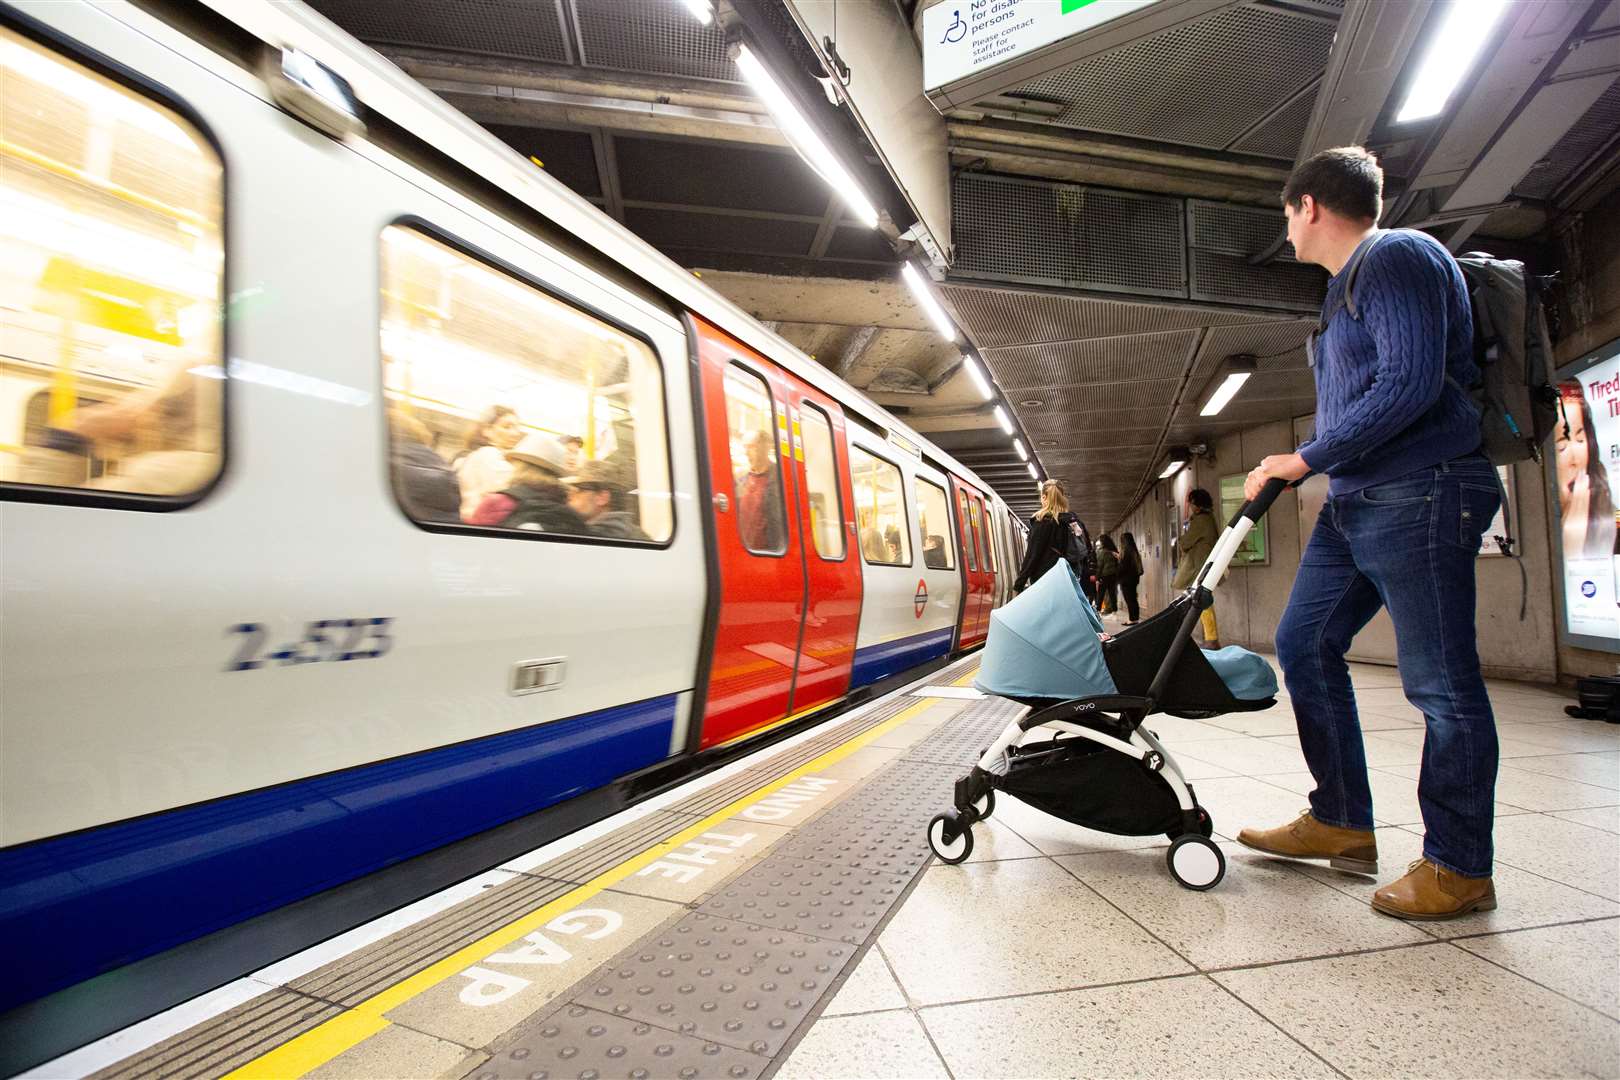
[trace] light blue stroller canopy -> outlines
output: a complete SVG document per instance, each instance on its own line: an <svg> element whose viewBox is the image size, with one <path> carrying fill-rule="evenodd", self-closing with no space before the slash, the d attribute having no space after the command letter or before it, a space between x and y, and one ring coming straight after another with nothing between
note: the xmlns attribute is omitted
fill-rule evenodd
<svg viewBox="0 0 1620 1080"><path fill-rule="evenodd" d="M980 668L973 685L984 693L1007 697L1067 700L1120 693L1098 635L1105 630L1068 561L1060 560L1027 590L993 612ZM1266 659L1237 645L1200 654L1234 698L1226 707L1241 708L1241 703L1269 702L1279 691L1275 673ZM1150 640L1126 632L1118 638L1123 649L1129 640L1136 654L1154 647ZM1184 655L1182 664L1202 662ZM1124 660L1126 673L1136 666ZM1219 702L1199 703L1218 708ZM1149 666L1158 665L1155 656Z"/></svg>
<svg viewBox="0 0 1620 1080"><path fill-rule="evenodd" d="M975 688L997 696L1069 699L1118 693L1106 664L1098 634L1103 631L1103 623L1085 596L1070 564L1062 558L1027 590L993 611Z"/></svg>

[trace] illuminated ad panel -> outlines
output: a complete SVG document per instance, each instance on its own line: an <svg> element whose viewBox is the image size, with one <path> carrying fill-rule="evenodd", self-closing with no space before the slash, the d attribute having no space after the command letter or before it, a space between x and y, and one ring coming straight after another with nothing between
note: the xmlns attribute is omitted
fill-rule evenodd
<svg viewBox="0 0 1620 1080"><path fill-rule="evenodd" d="M1557 498L1566 636L1571 644L1620 653L1620 557L1617 525L1620 521L1620 344L1618 339L1562 370L1559 382L1559 414L1555 423L1551 467Z"/></svg>

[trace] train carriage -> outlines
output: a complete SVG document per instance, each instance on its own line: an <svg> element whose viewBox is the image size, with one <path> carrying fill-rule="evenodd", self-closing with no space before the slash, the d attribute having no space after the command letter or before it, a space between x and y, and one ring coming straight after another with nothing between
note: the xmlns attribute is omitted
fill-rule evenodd
<svg viewBox="0 0 1620 1080"><path fill-rule="evenodd" d="M981 643L991 609L1008 597L1022 530L985 484L957 462L307 9L268 2L197 7L173 24L132 3L0 3L0 60L6 85L0 200L0 543L5 551L0 649L5 715L0 737L0 940L18 975L0 990L0 1012L561 804L585 808L549 827L570 828L751 741L827 714L883 682Z"/></svg>

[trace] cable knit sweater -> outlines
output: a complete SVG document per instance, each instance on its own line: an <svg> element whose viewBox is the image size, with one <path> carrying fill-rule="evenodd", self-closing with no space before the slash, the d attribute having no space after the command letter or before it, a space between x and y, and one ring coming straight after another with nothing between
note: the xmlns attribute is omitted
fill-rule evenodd
<svg viewBox="0 0 1620 1080"><path fill-rule="evenodd" d="M1332 495L1344 495L1478 450L1480 443L1478 411L1458 386L1470 386L1479 378L1472 354L1472 319L1465 282L1454 260L1440 243L1422 232L1395 229L1384 236L1364 259L1356 280L1355 297L1359 321L1341 307L1317 340L1314 378L1317 397L1314 437L1299 450L1311 470L1329 475ZM1330 279L1323 312L1332 311L1344 292L1344 271ZM1458 387L1446 381L1448 372Z"/></svg>

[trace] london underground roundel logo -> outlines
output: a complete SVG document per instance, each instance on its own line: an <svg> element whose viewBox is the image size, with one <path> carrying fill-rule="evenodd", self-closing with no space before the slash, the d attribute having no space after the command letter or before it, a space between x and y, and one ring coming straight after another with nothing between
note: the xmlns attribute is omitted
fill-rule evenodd
<svg viewBox="0 0 1620 1080"><path fill-rule="evenodd" d="M925 579L919 579L914 597L914 609L916 618L921 618L926 609L928 598L928 593Z"/></svg>

